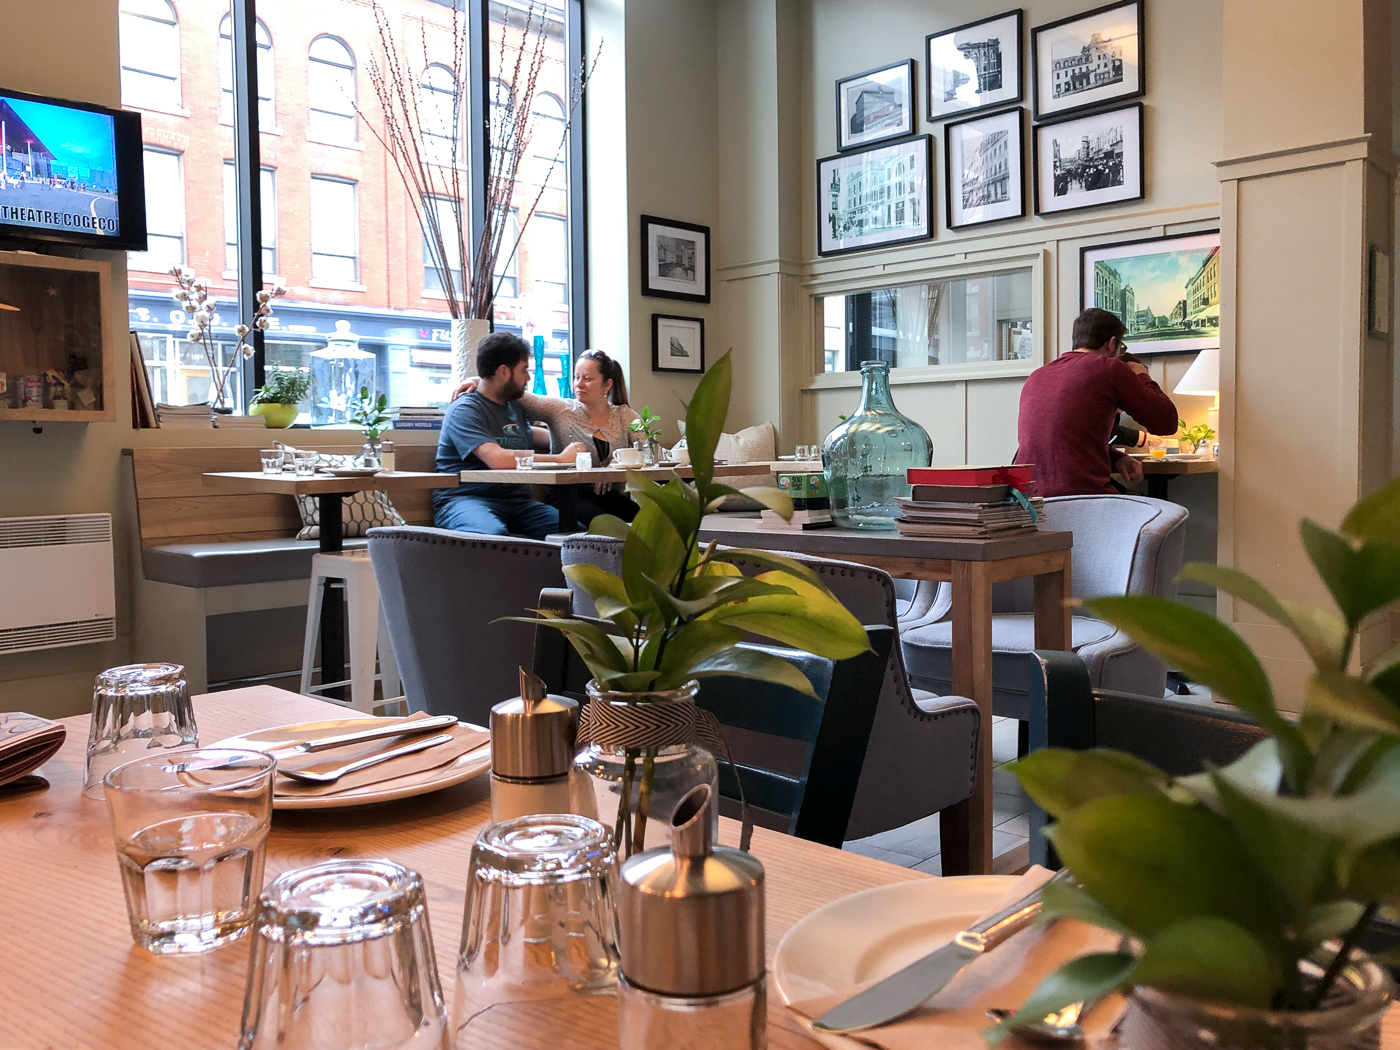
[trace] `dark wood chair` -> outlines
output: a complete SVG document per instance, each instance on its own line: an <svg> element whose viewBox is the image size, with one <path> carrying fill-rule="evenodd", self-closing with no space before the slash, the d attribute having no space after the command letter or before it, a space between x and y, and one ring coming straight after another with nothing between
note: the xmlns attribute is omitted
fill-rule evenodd
<svg viewBox="0 0 1400 1050"><path fill-rule="evenodd" d="M732 768L720 757L720 791L723 799L738 800L740 783L750 807L778 817L780 825L791 835L839 848L844 840L895 632L891 627L867 627L872 650L845 661L832 661L790 648L740 643L785 658L798 667L813 685L816 698L786 687L737 677L723 676L702 678L697 704L714 715L722 726L803 743L805 750L800 772L786 772L739 760ZM559 631L537 628L534 669L552 691L582 699L589 671ZM572 594L566 589L542 590L539 607L565 615L572 613Z"/></svg>

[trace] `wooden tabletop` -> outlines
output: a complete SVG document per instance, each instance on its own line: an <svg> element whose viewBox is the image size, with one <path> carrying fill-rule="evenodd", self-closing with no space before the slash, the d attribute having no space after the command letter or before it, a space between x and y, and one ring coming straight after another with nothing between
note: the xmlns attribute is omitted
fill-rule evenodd
<svg viewBox="0 0 1400 1050"><path fill-rule="evenodd" d="M1134 455L1133 458L1140 463L1145 474L1179 475L1184 474L1219 474L1219 463L1216 459L1202 460L1173 460Z"/></svg>
<svg viewBox="0 0 1400 1050"><path fill-rule="evenodd" d="M1013 536L985 539L917 537L902 536L893 530L879 532L837 528L797 531L759 529L759 517L744 515L709 515L702 522L699 536L702 541L714 540L729 545L840 557L859 556L957 561L998 561L1072 548L1072 532L1045 530L1019 532Z"/></svg>
<svg viewBox="0 0 1400 1050"><path fill-rule="evenodd" d="M424 489L456 488L459 482L455 474L396 471L382 471L378 474L358 477L338 477L326 474L298 475L289 473L273 474L253 472L216 472L202 474L205 487L227 491L249 493L281 493L297 495L340 494L369 490Z"/></svg>
<svg viewBox="0 0 1400 1050"><path fill-rule="evenodd" d="M459 476L462 483L563 485L625 482L629 473L642 475L654 481L668 481L674 472L687 479L693 478L693 469L689 466L638 468L596 468L588 470L557 469L555 465L549 464L528 470L507 469L501 470L463 470ZM717 478L763 475L771 473L767 463L715 465L713 476Z"/></svg>
<svg viewBox="0 0 1400 1050"><path fill-rule="evenodd" d="M62 751L41 770L52 785L44 791L0 797L0 851L6 875L0 904L0 1049L129 1050L160 1047L227 1049L236 1045L249 956L247 940L203 955L156 957L132 944L105 803L80 797L89 716L63 719L69 733ZM489 780L485 776L430 795L366 808L275 813L265 876L334 857L387 857L421 873L426 883L436 956L450 1013L471 845L489 818ZM871 887L932 877L757 828L752 849L767 871L767 942L770 961L778 941L799 917L835 899ZM552 1015L492 1011L474 1049L612 1050L616 1045L611 998L569 1004ZM344 716L343 708L264 685L194 697L201 740L206 743L260 727ZM770 991L770 1046L777 1050L816 1048ZM731 846L737 839L737 825L724 819L720 839Z"/></svg>

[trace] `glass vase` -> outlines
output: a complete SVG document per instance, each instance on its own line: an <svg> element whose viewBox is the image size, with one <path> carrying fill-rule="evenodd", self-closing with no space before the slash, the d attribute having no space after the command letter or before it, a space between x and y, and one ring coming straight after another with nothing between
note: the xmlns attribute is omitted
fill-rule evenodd
<svg viewBox="0 0 1400 1050"><path fill-rule="evenodd" d="M906 473L909 468L930 466L934 448L925 428L899 412L892 401L889 383L889 365L880 361L866 361L862 366L862 395L856 413L847 418L829 434L822 448L832 515L838 526L867 530L893 530L898 512L896 498L909 496L911 489Z"/></svg>
<svg viewBox="0 0 1400 1050"><path fill-rule="evenodd" d="M381 466L382 457L380 440L366 440L360 450L357 465L368 468L377 468Z"/></svg>
<svg viewBox="0 0 1400 1050"><path fill-rule="evenodd" d="M694 717L683 708L693 708L699 685L694 680L675 690L660 692L613 692L602 689L593 680L586 686L590 704L606 705L609 710L605 726L596 718L586 716L590 740L576 754L571 782L572 811L600 822L610 831L619 859L669 842L670 818L677 804L694 787L707 783L718 798L718 768L712 753L694 742ZM659 721L667 724L665 734L631 725L635 720L651 725ZM666 742L627 746L628 736L635 740L648 736ZM711 807L714 835L718 835L718 807ZM657 705L676 705L673 711L659 710Z"/></svg>

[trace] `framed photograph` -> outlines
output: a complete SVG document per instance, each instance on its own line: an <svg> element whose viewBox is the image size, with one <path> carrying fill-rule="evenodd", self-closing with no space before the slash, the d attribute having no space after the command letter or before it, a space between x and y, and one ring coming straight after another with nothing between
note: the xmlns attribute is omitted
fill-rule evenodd
<svg viewBox="0 0 1400 1050"><path fill-rule="evenodd" d="M932 139L926 135L822 159L817 161L819 254L826 256L929 239L935 235L932 213Z"/></svg>
<svg viewBox="0 0 1400 1050"><path fill-rule="evenodd" d="M710 227L644 215L641 219L642 259L642 295L705 303L710 303Z"/></svg>
<svg viewBox="0 0 1400 1050"><path fill-rule="evenodd" d="M1373 245L1369 250L1368 274L1369 278L1368 301L1368 335L1380 337L1390 333L1390 299L1391 295L1390 256Z"/></svg>
<svg viewBox="0 0 1400 1050"><path fill-rule="evenodd" d="M844 78L836 81L837 149L844 152L877 142L904 137L913 133L917 128L914 91L915 75L915 60L909 59L893 65Z"/></svg>
<svg viewBox="0 0 1400 1050"><path fill-rule="evenodd" d="M1036 121L1143 95L1145 90L1143 54L1144 26L1143 0L1126 0L1034 28L1031 35L1034 114Z"/></svg>
<svg viewBox="0 0 1400 1050"><path fill-rule="evenodd" d="M1020 102L1024 96L1021 57L1023 12L1019 9L926 36L927 119L932 121L973 110Z"/></svg>
<svg viewBox="0 0 1400 1050"><path fill-rule="evenodd" d="M652 370L660 372L675 372L704 373L704 322L703 318L652 314Z"/></svg>
<svg viewBox="0 0 1400 1050"><path fill-rule="evenodd" d="M1127 324L1129 349L1134 355L1183 352L1220 347L1219 231L1085 247L1081 249L1080 282L1081 310L1096 306L1116 314Z"/></svg>
<svg viewBox="0 0 1400 1050"><path fill-rule="evenodd" d="M1143 108L1141 103L1122 108L1037 126L1034 130L1035 213L1043 215L1136 200L1144 198Z"/></svg>
<svg viewBox="0 0 1400 1050"><path fill-rule="evenodd" d="M947 202L946 223L949 230L1025 216L1024 157L1024 122L1020 107L1008 111L946 123L944 147Z"/></svg>

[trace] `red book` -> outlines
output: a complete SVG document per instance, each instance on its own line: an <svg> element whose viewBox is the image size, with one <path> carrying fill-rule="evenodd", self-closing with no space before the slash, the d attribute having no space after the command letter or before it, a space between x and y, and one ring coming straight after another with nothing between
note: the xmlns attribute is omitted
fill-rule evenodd
<svg viewBox="0 0 1400 1050"><path fill-rule="evenodd" d="M1031 483L1033 472L1033 463L1001 466L971 466L910 468L907 472L907 479L911 484L924 485L981 486L988 485L1014 485L1022 490Z"/></svg>

